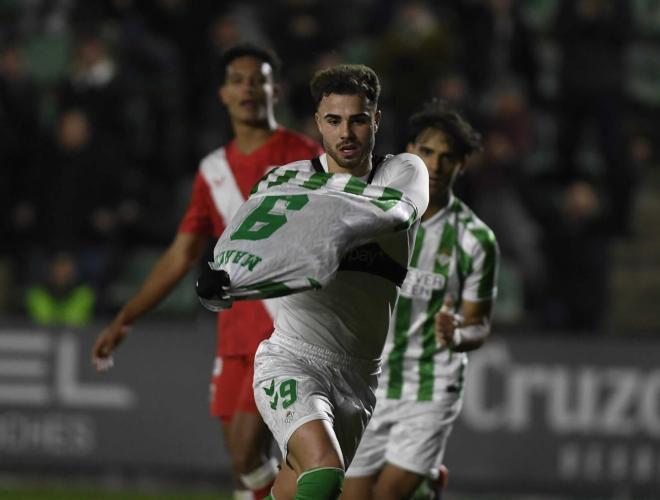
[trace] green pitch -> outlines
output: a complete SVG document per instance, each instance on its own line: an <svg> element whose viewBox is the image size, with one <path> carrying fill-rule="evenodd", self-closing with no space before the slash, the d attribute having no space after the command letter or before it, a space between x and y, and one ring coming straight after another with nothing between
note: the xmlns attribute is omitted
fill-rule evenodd
<svg viewBox="0 0 660 500"><path fill-rule="evenodd" d="M127 490L107 491L85 487L86 488L60 487L5 487L0 484L0 500L232 500L232 495L227 492L207 493L181 491L177 492L144 492Z"/></svg>

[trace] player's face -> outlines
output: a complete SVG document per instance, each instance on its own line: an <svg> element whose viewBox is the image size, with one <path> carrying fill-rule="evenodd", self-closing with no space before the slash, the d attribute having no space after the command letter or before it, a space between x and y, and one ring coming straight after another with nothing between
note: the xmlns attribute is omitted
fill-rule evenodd
<svg viewBox="0 0 660 500"><path fill-rule="evenodd" d="M408 145L407 151L417 155L422 158L429 172L429 188L431 200L445 202L459 173L463 170L465 163L463 158L454 152L452 146L445 133L435 128L427 128L421 132L417 138L416 142Z"/></svg>
<svg viewBox="0 0 660 500"><path fill-rule="evenodd" d="M219 91L221 101L226 107L232 121L252 125L264 123L272 113L276 95L276 89L273 79L272 67L267 63L251 56L244 56L233 60L227 67L226 78Z"/></svg>
<svg viewBox="0 0 660 500"><path fill-rule="evenodd" d="M380 111L376 111L373 106L364 96L356 95L331 94L323 97L319 104L315 117L316 122L323 141L323 145L328 156L329 166L330 171L344 171L363 176L362 170L368 168L371 154L374 146L375 136L380 118Z"/></svg>

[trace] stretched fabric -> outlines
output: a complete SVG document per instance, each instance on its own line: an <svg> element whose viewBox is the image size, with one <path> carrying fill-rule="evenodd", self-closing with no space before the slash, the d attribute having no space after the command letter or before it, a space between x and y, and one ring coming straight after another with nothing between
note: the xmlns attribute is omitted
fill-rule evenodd
<svg viewBox="0 0 660 500"><path fill-rule="evenodd" d="M343 254L382 235L407 230L418 218L416 204L400 191L391 187L371 185L347 174L334 174L313 171L311 161L302 161L273 169L254 187L248 200L240 208L215 246L213 269L227 272L231 281L225 293L232 300L270 298L322 287L329 283L336 274Z"/></svg>

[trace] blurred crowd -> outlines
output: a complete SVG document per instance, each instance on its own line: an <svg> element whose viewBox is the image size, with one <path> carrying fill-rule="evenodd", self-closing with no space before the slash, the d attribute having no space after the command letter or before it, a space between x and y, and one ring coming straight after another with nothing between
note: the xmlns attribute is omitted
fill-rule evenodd
<svg viewBox="0 0 660 500"><path fill-rule="evenodd" d="M316 69L340 62L370 64L381 76L383 121L377 140L377 152L399 152L405 148L407 117L433 96L447 99L461 108L483 135L484 150L459 182L459 195L494 229L502 248L501 323L550 330L600 331L607 305L611 242L619 238L634 238L630 223L637 189L648 166L657 162L656 139L660 100L660 3L649 0L410 0L283 0L226 2L186 0L0 0L0 314L27 314L38 323L79 325L118 306L110 291L140 248L163 248L173 235L188 200L191 180L200 158L232 137L228 119L218 100L218 58L224 49L245 40L273 48L283 60L282 91L277 110L279 123L317 138L307 81Z"/></svg>

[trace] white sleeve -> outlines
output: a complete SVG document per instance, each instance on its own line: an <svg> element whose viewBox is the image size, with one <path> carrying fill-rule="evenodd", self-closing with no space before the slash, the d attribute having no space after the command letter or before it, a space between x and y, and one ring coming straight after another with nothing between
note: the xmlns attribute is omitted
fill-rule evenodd
<svg viewBox="0 0 660 500"><path fill-rule="evenodd" d="M415 206L418 218L422 216L426 210L429 202L429 180L428 171L422 159L416 155L409 153L401 153L385 160L385 162L381 167L383 170L383 175L379 176L378 184L401 191L405 197Z"/></svg>

